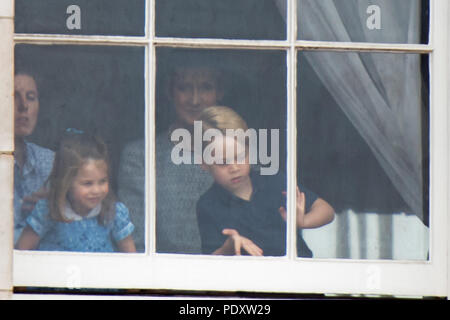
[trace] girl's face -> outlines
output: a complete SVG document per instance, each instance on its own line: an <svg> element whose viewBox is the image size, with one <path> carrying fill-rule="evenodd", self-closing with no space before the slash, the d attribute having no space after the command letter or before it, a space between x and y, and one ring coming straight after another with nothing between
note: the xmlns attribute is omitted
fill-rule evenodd
<svg viewBox="0 0 450 320"><path fill-rule="evenodd" d="M171 98L174 104L178 121L186 125L192 126L195 120L197 120L199 115L204 108L215 105L222 96L218 89L217 81L213 71L207 68L188 68L179 70L175 74L174 78Z"/></svg>
<svg viewBox="0 0 450 320"><path fill-rule="evenodd" d="M37 122L39 107L39 103L37 87L35 81L31 76L23 74L16 75L14 80L15 108L15 137L25 137L29 135L33 132Z"/></svg>
<svg viewBox="0 0 450 320"><path fill-rule="evenodd" d="M103 201L109 192L109 187L108 170L106 162L103 160L98 160L88 159L79 170L73 181L70 189L69 190L69 199L73 210L80 215L86 215Z"/></svg>

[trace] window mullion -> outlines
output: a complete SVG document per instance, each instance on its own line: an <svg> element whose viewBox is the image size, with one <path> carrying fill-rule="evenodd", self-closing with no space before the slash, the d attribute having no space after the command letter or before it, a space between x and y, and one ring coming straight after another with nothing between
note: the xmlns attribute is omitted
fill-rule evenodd
<svg viewBox="0 0 450 320"><path fill-rule="evenodd" d="M296 47L304 49L322 51L348 51L371 52L394 53L429 53L433 51L433 46L430 44L406 44L392 43L348 42L319 41L300 40L296 40Z"/></svg>
<svg viewBox="0 0 450 320"><path fill-rule="evenodd" d="M115 46L113 45L122 46L140 46L145 45L148 41L145 37L133 36L111 36L89 35L65 35L57 34L53 35L41 34L14 34L14 39L15 43L45 44L54 45L96 45Z"/></svg>
<svg viewBox="0 0 450 320"><path fill-rule="evenodd" d="M296 194L297 176L296 172L297 156L297 136L296 119L297 97L296 92L297 72L297 61L295 43L297 35L297 20L296 1L288 1L288 28L287 32L289 44L289 48L287 52L287 77L287 92L288 96L287 101L287 176L287 210L288 214L287 223L287 248L286 253L289 259L293 259L297 257L296 228Z"/></svg>
<svg viewBox="0 0 450 320"><path fill-rule="evenodd" d="M146 111L145 136L146 145L145 170L146 174L145 185L146 194L145 201L145 215L146 229L145 236L146 250L147 254L151 254L155 252L155 238L151 235L155 234L155 211L156 203L155 172L155 111L154 113L155 97L154 83L155 75L155 49L152 41L150 39L149 44L146 48L146 59L145 63L146 67L145 76L145 94L146 104L145 113Z"/></svg>
<svg viewBox="0 0 450 320"><path fill-rule="evenodd" d="M145 80L146 100L145 107L146 116L145 131L146 143L145 170L146 174L145 185L146 194L145 201L145 218L146 228L145 237L146 251L147 255L153 255L156 251L156 242L154 237L156 230L156 193L155 152L155 95L155 78L156 63L155 36L155 14L155 1L151 0L147 0L147 13L146 20L148 36L148 43L146 49L146 71Z"/></svg>
<svg viewBox="0 0 450 320"><path fill-rule="evenodd" d="M146 15L145 20L146 18L145 25L145 34L148 39L153 39L154 37L155 23L154 24L155 18L154 20L155 5L155 1L153 0L146 0Z"/></svg>

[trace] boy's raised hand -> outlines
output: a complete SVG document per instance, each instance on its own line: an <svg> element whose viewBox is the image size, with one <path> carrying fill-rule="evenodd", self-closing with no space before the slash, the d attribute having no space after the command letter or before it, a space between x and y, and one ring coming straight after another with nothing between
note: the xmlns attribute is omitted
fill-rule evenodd
<svg viewBox="0 0 450 320"><path fill-rule="evenodd" d="M302 228L306 226L305 217L305 205L306 201L305 194L299 190L298 186L297 185L296 192L296 217L297 221L296 221L298 228ZM287 213L285 208L280 206L279 210L280 214L285 221L286 221L287 217ZM283 195L287 195L285 191L282 191Z"/></svg>
<svg viewBox="0 0 450 320"><path fill-rule="evenodd" d="M254 242L247 238L240 235L237 230L233 229L225 229L221 232L228 237L224 244L220 249L216 250L216 254L233 255L241 255L241 249L245 250L249 254L253 256L263 256L263 250L257 246Z"/></svg>

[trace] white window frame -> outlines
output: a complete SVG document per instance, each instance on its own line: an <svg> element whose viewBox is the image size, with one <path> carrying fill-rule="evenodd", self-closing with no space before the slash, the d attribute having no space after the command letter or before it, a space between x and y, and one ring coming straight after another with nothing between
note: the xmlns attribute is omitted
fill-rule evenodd
<svg viewBox="0 0 450 320"><path fill-rule="evenodd" d="M80 286L84 288L140 288L185 290L269 292L417 296L450 296L450 271L448 259L450 255L449 183L449 129L450 120L448 95L450 91L449 36L450 5L447 1L430 0L430 44L386 44L322 42L296 40L296 1L288 1L288 24L287 41L156 38L154 31L154 0L147 0L147 12L146 35L142 37L80 36L13 34L14 0L1 0L0 5L0 82L1 111L0 128L0 181L12 181L0 184L0 295L10 296L14 286L44 286L49 287ZM430 59L430 261L359 260L335 259L304 259L295 257L294 215L290 215L288 235L288 256L280 258L230 257L163 254L153 254L155 247L148 231L146 236L151 249L144 254L97 254L54 252L14 251L12 243L13 223L12 186L13 153L13 43L92 45L136 45L146 47L146 146L148 155L154 155L155 94L153 89L155 81L155 48L159 46L236 49L278 49L287 51L288 145L296 145L296 112L297 50L301 48L315 50L427 53ZM147 213L155 212L154 156L146 158L147 178ZM296 174L288 174L288 211L293 212L295 205ZM291 172L295 172L296 152L288 152L288 167ZM147 230L155 231L154 213L149 215Z"/></svg>

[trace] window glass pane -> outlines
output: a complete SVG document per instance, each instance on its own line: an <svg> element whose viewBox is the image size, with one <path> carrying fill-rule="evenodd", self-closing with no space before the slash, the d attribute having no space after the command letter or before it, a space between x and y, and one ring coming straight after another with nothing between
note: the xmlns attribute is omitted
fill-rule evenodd
<svg viewBox="0 0 450 320"><path fill-rule="evenodd" d="M304 229L303 233L316 257L337 258L426 260L428 256L428 214L428 136L428 57L414 54L309 52L303 52L299 54L298 147L298 177L304 184L329 202L336 211L335 221L319 229Z"/></svg>
<svg viewBox="0 0 450 320"><path fill-rule="evenodd" d="M39 240L25 247L43 250L72 251L119 251L125 238L133 237L132 224L142 224L143 220L134 220L136 208L143 208L143 195L127 198L121 192L125 185L140 186L144 179L135 181L127 174L135 169L130 165L119 176L119 167L122 150L127 143L144 137L144 114L145 110L144 91L144 47L61 46L15 45L16 72L15 83L15 136L16 140L14 198L15 222L15 241L26 226L30 227ZM124 158L134 158L133 154L127 153ZM121 186L117 198L117 185ZM54 162L53 173L49 176ZM131 214L132 225L128 220ZM54 151L58 151L54 160Z"/></svg>
<svg viewBox="0 0 450 320"><path fill-rule="evenodd" d="M282 192L285 188L286 88L286 63L285 52L261 51L192 50L159 48L157 52L156 163L156 251L160 253L210 253L222 248L221 254L235 254L230 248L230 232L246 238L254 243L253 249L242 250L242 254L285 255L286 226L278 210L286 202ZM248 156L239 165L238 155ZM207 108L215 105L225 106L228 108ZM236 129L226 135L226 129ZM226 231L227 235L222 234L224 229L234 229ZM231 134L236 134L237 139L232 139ZM238 129L247 136L239 135Z"/></svg>
<svg viewBox="0 0 450 320"><path fill-rule="evenodd" d="M394 1L378 0L348 0L344 1L324 0L298 0L298 37L302 40L336 41L353 42L398 43L428 43L429 0L398 0Z"/></svg>
<svg viewBox="0 0 450 320"><path fill-rule="evenodd" d="M15 33L37 33L58 34L81 35L110 35L141 36L145 35L145 0L41 0L37 1L33 0L15 0Z"/></svg>
<svg viewBox="0 0 450 320"><path fill-rule="evenodd" d="M268 39L283 40L286 36L286 26L282 16L285 16L285 0L274 1L272 0L231 0L224 1L220 0L156 0L156 35L163 37L173 37L243 39Z"/></svg>

